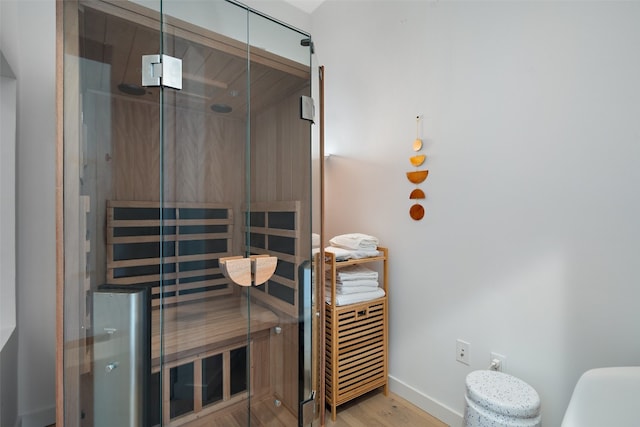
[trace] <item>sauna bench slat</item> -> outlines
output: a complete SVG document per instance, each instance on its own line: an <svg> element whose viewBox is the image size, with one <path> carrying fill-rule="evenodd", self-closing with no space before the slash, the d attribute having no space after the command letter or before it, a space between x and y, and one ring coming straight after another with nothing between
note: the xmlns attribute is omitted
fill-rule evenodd
<svg viewBox="0 0 640 427"><path fill-rule="evenodd" d="M261 305L250 303L250 316L247 307L247 299L234 296L227 296L193 303L189 303L163 308L164 324L164 353L165 361L176 360L203 352L246 339L249 326L252 335L279 325L278 315ZM152 340L151 344L152 360L152 366L159 366L160 352L160 310L155 308L152 312Z"/></svg>

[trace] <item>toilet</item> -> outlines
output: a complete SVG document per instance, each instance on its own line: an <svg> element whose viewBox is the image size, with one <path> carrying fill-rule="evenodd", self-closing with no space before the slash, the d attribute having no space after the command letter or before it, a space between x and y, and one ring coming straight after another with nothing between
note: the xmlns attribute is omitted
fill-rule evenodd
<svg viewBox="0 0 640 427"><path fill-rule="evenodd" d="M466 384L464 426L469 427L541 427L540 400L538 393L527 383L517 378L499 371L487 370L478 370L467 375Z"/></svg>

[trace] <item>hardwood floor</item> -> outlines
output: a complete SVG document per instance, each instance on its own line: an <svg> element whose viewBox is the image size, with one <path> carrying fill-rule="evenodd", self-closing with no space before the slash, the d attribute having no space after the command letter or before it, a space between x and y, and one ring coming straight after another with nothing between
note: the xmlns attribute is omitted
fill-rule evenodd
<svg viewBox="0 0 640 427"><path fill-rule="evenodd" d="M385 397L383 392L376 390L338 407L336 422L331 421L331 413L328 409L325 414L325 427L446 427L447 425L403 399L392 393ZM283 407L276 408L271 401L266 400L261 402L254 402L252 406L250 425L254 427L297 427L297 421L290 412ZM221 412L212 417L206 417L198 421L186 424L185 427L244 427L247 423L246 407ZM313 427L319 426L319 422L314 422Z"/></svg>
<svg viewBox="0 0 640 427"><path fill-rule="evenodd" d="M331 410L326 410L325 427L447 427L447 425L403 399L392 393L385 397L381 390L376 390L338 407L336 422L331 421ZM296 419L283 408L276 408L269 402L256 403L251 413L251 426L262 427L274 427L297 426ZM246 407L228 411L224 411L211 417L206 417L185 425L189 427L244 427L247 423ZM314 426L320 425L317 421Z"/></svg>
<svg viewBox="0 0 640 427"><path fill-rule="evenodd" d="M330 411L326 412L325 427L445 427L448 426L434 417L396 395L392 393L386 396L380 391L374 391L338 407L336 421L332 423Z"/></svg>

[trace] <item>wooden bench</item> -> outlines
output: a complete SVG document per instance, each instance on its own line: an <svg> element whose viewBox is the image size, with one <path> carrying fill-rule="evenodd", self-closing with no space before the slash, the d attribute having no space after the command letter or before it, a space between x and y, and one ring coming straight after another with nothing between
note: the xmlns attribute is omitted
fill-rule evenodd
<svg viewBox="0 0 640 427"><path fill-rule="evenodd" d="M162 312L162 316L164 320L163 336L164 362L168 363L192 357L227 346L237 341L246 342L249 335L255 335L278 325L280 319L273 311L252 302L249 308L245 298L229 296L210 300L165 308ZM152 370L157 371L159 367L161 344L160 327L161 323L161 310L152 310L152 343L151 347L152 361Z"/></svg>
<svg viewBox="0 0 640 427"><path fill-rule="evenodd" d="M152 381L158 390L162 379L163 424L174 426L186 423L247 399L249 395L262 396L270 392L270 338L273 328L279 324L279 318L273 311L254 303L248 304L246 299L234 295L152 310ZM163 321L162 336L160 329L162 316ZM161 348L163 362L160 366ZM246 369L248 359L250 369Z"/></svg>

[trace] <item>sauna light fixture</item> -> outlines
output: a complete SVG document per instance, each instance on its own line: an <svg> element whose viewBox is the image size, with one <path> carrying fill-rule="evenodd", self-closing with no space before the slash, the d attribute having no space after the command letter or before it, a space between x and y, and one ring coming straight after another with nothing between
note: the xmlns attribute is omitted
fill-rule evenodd
<svg viewBox="0 0 640 427"><path fill-rule="evenodd" d="M146 90L145 88L135 84L129 83L122 83L118 85L118 89L122 92L126 94L137 96L142 96L146 94Z"/></svg>
<svg viewBox="0 0 640 427"><path fill-rule="evenodd" d="M223 114L229 113L232 111L232 107L226 104L212 104L210 108L211 108L211 110L217 113L225 113Z"/></svg>

